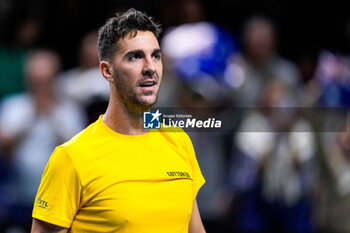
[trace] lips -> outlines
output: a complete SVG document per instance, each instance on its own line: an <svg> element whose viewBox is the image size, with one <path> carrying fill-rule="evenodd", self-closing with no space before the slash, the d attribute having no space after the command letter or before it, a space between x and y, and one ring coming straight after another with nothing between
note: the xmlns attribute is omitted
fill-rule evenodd
<svg viewBox="0 0 350 233"><path fill-rule="evenodd" d="M145 82L139 85L142 87L150 87L156 84L156 82L152 81L148 81L150 82Z"/></svg>
<svg viewBox="0 0 350 233"><path fill-rule="evenodd" d="M156 85L156 81L152 80L144 80L146 81L142 81L139 85L141 87L151 87L155 85Z"/></svg>

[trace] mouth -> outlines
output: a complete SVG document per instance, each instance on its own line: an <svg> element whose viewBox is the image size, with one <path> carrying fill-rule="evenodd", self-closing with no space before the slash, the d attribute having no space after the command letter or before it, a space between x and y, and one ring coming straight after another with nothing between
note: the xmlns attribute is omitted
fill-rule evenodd
<svg viewBox="0 0 350 233"><path fill-rule="evenodd" d="M151 87L156 85L156 81L152 81L154 80L150 81L145 81L139 84L141 85L138 86L146 88L148 87Z"/></svg>

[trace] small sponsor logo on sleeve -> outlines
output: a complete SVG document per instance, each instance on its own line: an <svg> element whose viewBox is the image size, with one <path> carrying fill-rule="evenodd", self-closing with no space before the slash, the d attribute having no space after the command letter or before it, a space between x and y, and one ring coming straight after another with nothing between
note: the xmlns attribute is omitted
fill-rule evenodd
<svg viewBox="0 0 350 233"><path fill-rule="evenodd" d="M47 209L48 207L48 203L49 202L45 201L39 197L37 199L38 207L40 208Z"/></svg>

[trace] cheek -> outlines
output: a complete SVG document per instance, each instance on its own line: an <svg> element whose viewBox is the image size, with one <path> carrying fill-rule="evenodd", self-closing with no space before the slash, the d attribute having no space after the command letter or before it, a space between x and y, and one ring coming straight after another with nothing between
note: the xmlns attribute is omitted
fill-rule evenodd
<svg viewBox="0 0 350 233"><path fill-rule="evenodd" d="M162 77L163 67L161 62L159 66L158 64L157 71L158 74L160 80Z"/></svg>
<svg viewBox="0 0 350 233"><path fill-rule="evenodd" d="M117 83L120 83L125 86L126 85L131 86L136 84L137 80L137 74L136 69L128 68L125 68L117 70L115 78L117 79Z"/></svg>

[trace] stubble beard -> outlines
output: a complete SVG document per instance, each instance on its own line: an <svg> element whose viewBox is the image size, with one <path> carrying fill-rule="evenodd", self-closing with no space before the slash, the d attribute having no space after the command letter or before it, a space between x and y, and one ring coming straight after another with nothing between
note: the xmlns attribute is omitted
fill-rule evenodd
<svg viewBox="0 0 350 233"><path fill-rule="evenodd" d="M157 90L155 101L152 103L146 103L140 99L135 91L131 88L126 85L123 81L118 78L115 78L115 88L125 110L129 112L132 116L138 117L142 117L144 111L149 111L150 108L157 102L158 96L158 92Z"/></svg>

